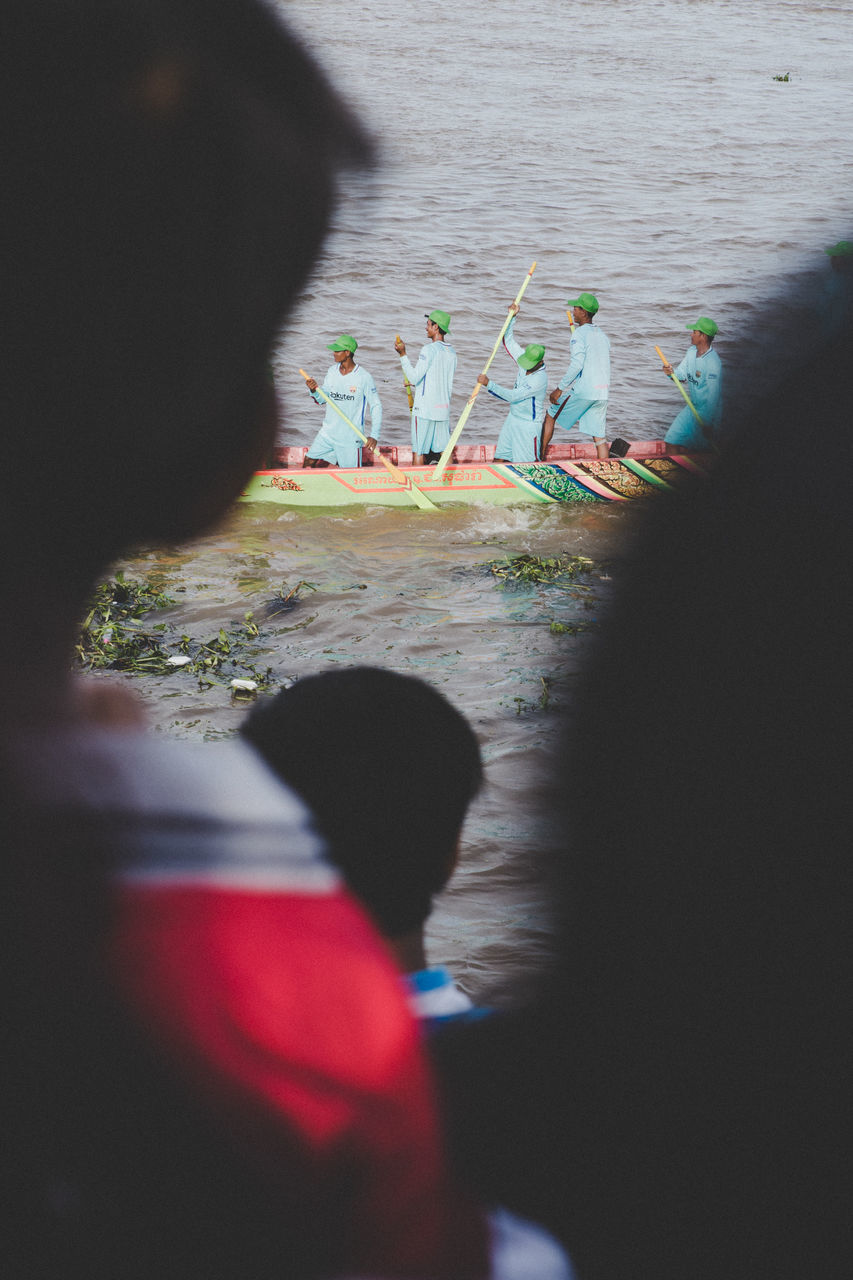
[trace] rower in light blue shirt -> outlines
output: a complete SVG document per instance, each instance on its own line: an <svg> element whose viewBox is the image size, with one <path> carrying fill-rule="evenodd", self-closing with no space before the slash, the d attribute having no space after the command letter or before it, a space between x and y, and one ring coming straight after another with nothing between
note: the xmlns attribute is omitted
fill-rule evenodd
<svg viewBox="0 0 853 1280"><path fill-rule="evenodd" d="M452 317L445 311L437 309L425 316L428 341L422 348L416 365L412 365L406 353L406 346L400 337L396 338L395 349L400 357L402 370L414 390L412 417L412 439L413 461L415 465L422 465L433 455L437 458L450 439L450 402L457 357L455 350L446 339Z"/></svg>
<svg viewBox="0 0 853 1280"><path fill-rule="evenodd" d="M510 408L498 438L494 462L520 463L538 460L541 430L547 403L547 373L544 363L545 348L540 344L529 344L524 348L515 340L514 327L519 308L516 302L509 307L512 316L503 340L504 348L518 366L518 372L513 389L505 389L482 373L477 380L495 397L508 403Z"/></svg>
<svg viewBox="0 0 853 1280"><path fill-rule="evenodd" d="M685 388L696 411L702 420L700 425L689 405L685 404L671 424L664 438L667 452L680 452L684 449L706 451L716 446L722 415L722 368L719 356L712 348L714 338L718 332L718 325L709 317L699 317L695 323L685 326L691 333L691 345L679 365L675 368L667 362L663 367L665 374L686 384Z"/></svg>
<svg viewBox="0 0 853 1280"><path fill-rule="evenodd" d="M567 302L575 326L570 345L570 364L564 376L550 396L550 404L543 423L541 457L545 459L556 422L566 429L576 425L579 431L592 437L598 457L603 459L609 457L605 428L610 382L610 343L604 332L592 322L599 309L597 297L584 291L575 299Z"/></svg>
<svg viewBox="0 0 853 1280"><path fill-rule="evenodd" d="M353 359L358 343L352 335L342 334L326 346L333 354L335 363L328 368L321 390L367 439L364 445L371 453L376 451L381 430L382 408L373 377ZM335 465L346 468L353 468L362 466L362 439L319 394L317 382L312 377L305 382L315 402L327 406L323 423L308 451L304 464L308 468ZM365 414L370 411L370 435L366 431Z"/></svg>

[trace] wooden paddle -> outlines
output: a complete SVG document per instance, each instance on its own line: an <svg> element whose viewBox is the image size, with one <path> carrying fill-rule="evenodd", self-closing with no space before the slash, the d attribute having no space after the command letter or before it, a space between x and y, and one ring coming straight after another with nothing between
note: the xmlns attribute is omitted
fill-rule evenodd
<svg viewBox="0 0 853 1280"><path fill-rule="evenodd" d="M432 482L439 480L451 457L453 449L458 441L482 384L477 381L472 392L432 474ZM481 373L486 374L496 354L514 313L511 306L491 353ZM529 283L536 266L536 260L531 266L514 301L514 306L518 305Z"/></svg>
<svg viewBox="0 0 853 1280"><path fill-rule="evenodd" d="M409 411L413 410L414 400L414 391L408 378L404 373L403 378L403 386L408 399ZM401 341L399 333L395 337L396 343Z"/></svg>
<svg viewBox="0 0 853 1280"><path fill-rule="evenodd" d="M377 444L375 451L375 455L386 468L398 484L410 492L413 500L418 507L425 510L437 510L436 505L415 485L413 481L381 453ZM367 437L347 416L329 396L318 385L317 393L348 425L363 443L367 443ZM313 380L310 374L300 368L299 372L306 381Z"/></svg>

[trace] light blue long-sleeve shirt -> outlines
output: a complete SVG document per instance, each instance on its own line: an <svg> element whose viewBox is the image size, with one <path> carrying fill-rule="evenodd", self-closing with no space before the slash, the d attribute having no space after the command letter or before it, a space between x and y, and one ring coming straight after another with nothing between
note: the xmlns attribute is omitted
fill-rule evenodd
<svg viewBox="0 0 853 1280"><path fill-rule="evenodd" d="M509 418L516 422L541 424L544 419L547 405L547 372L544 366L532 372L519 368L514 386L510 391L490 379L486 389L491 394L509 404ZM502 343L509 354L516 362L526 349L518 343L514 335L515 316L513 316Z"/></svg>
<svg viewBox="0 0 853 1280"><path fill-rule="evenodd" d="M380 437L382 418L381 402L372 376L357 363L349 374L341 374L339 366L336 362L327 371L321 389L366 436L371 436L378 441ZM311 392L315 401L325 405L325 414L322 426L330 437L343 443L352 439L352 432L330 405L326 404L316 392ZM366 409L370 410L370 431L365 428Z"/></svg>
<svg viewBox="0 0 853 1280"><path fill-rule="evenodd" d="M406 354L400 357L402 370L414 389L413 412L424 419L442 422L450 420L450 404L454 375L457 363L457 355L453 347L446 341L429 341L422 347L417 363L414 367Z"/></svg>
<svg viewBox="0 0 853 1280"><path fill-rule="evenodd" d="M686 389L695 408L706 424L713 428L718 428L722 415L722 370L720 358L713 347L700 357L695 346L691 345L682 361L673 371L678 380L686 383Z"/></svg>
<svg viewBox="0 0 853 1280"><path fill-rule="evenodd" d="M577 398L593 401L607 400L609 396L610 376L610 342L602 330L591 323L576 326L570 344L570 364L559 384L560 391L566 391L573 383L572 392Z"/></svg>

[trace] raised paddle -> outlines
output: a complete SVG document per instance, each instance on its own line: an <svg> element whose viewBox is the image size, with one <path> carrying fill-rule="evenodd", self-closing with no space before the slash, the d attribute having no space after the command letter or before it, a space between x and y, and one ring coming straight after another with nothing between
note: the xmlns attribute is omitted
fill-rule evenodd
<svg viewBox="0 0 853 1280"><path fill-rule="evenodd" d="M707 433L706 428L706 424L696 409L684 386L675 374L674 370L670 376L672 380L678 388L700 427L707 440L711 448L717 451L717 446ZM666 358L659 347L656 344L655 349L664 366L670 363Z"/></svg>
<svg viewBox="0 0 853 1280"><path fill-rule="evenodd" d="M458 441L482 384L477 381L472 392L432 474L432 482L439 480L451 457L453 449ZM514 313L511 306L491 353L481 373L486 374L496 354ZM518 305L529 283L536 266L535 260L529 270L514 301L513 307Z"/></svg>
<svg viewBox="0 0 853 1280"><path fill-rule="evenodd" d="M406 475L381 453L377 444L375 451L375 455L386 468L398 484L410 492L413 500L418 507L425 510L437 510L436 505ZM367 436L360 430L322 389L319 385L316 389L321 399L331 407L363 442L367 443ZM306 381L313 380L307 372L300 368L299 372Z"/></svg>

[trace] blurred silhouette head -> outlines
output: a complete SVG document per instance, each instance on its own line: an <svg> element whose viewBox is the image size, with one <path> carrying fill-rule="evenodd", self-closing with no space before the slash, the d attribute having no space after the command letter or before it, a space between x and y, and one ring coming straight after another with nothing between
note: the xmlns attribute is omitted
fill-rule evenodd
<svg viewBox="0 0 853 1280"><path fill-rule="evenodd" d="M482 771L478 742L466 719L438 692L422 680L379 669L362 667L330 672L306 678L255 707L241 730L283 780L306 800L330 846L331 857L386 937L395 939L423 925L430 913L433 895L443 889L455 865L458 840L468 806L481 785Z"/></svg>
<svg viewBox="0 0 853 1280"><path fill-rule="evenodd" d="M4 339L0 394L5 436L0 485L0 520L30 556L53 547L69 561L103 560L139 540L176 539L196 532L222 513L262 455L276 424L266 364L280 322L310 268L329 220L344 136L349 163L365 159L366 143L315 65L265 6L250 0L210 6L194 0L87 0L79 4L35 0L5 12L0 25L5 67L0 90L0 145L4 159L4 193L0 209L0 310ZM33 504L31 484L36 473L48 487L46 503Z"/></svg>

